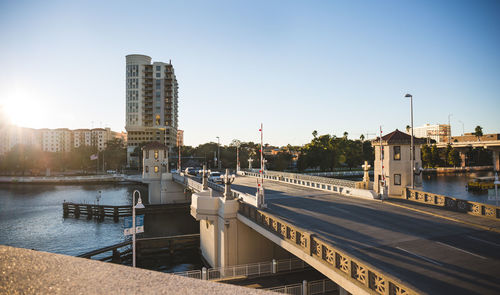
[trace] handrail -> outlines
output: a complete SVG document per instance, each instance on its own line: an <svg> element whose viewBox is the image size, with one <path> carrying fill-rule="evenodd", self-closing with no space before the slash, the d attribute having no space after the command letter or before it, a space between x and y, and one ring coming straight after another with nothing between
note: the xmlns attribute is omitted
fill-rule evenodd
<svg viewBox="0 0 500 295"><path fill-rule="evenodd" d="M421 203L455 211L472 215L477 216L500 220L500 207L483 203L475 202L437 194L409 188L406 188L404 196L401 198L414 202Z"/></svg>
<svg viewBox="0 0 500 295"><path fill-rule="evenodd" d="M240 203L239 213L253 222L300 249L308 255L328 266L332 270L345 277L358 286L370 292L375 292L379 294L419 294L413 288L386 274L362 260L355 258L336 248L328 242L305 230L290 224L284 221L280 218L268 212L266 212L244 203Z"/></svg>
<svg viewBox="0 0 500 295"><path fill-rule="evenodd" d="M343 179L330 178L318 176L314 176L294 173L283 172L269 171L265 171L264 178L272 179L276 180L297 182L298 181L310 181L324 184L340 186L350 188L355 188L356 183L357 182ZM259 173L245 171L244 174L256 177L260 177Z"/></svg>

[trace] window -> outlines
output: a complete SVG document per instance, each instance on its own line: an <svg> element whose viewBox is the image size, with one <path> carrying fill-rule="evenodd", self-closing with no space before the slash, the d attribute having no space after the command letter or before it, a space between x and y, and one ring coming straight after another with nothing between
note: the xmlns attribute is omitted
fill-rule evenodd
<svg viewBox="0 0 500 295"><path fill-rule="evenodd" d="M394 151L394 160L401 160L401 147L399 146L395 146L393 147Z"/></svg>
<svg viewBox="0 0 500 295"><path fill-rule="evenodd" d="M145 166L145 172L148 173L149 171L149 167L147 166Z"/></svg>
<svg viewBox="0 0 500 295"><path fill-rule="evenodd" d="M156 73L156 77L161 77L161 74L160 73Z"/></svg>
<svg viewBox="0 0 500 295"><path fill-rule="evenodd" d="M394 174L394 185L401 185L401 174Z"/></svg>
<svg viewBox="0 0 500 295"><path fill-rule="evenodd" d="M158 166L154 166L154 172L157 173L159 172L159 167Z"/></svg>
<svg viewBox="0 0 500 295"><path fill-rule="evenodd" d="M157 151L156 149L154 152L154 158L157 159L158 159L159 153L158 149Z"/></svg>
<svg viewBox="0 0 500 295"><path fill-rule="evenodd" d="M161 66L156 66L156 71L160 71L161 70Z"/></svg>
<svg viewBox="0 0 500 295"><path fill-rule="evenodd" d="M164 150L164 157L166 160L167 156L167 152L168 151Z"/></svg>

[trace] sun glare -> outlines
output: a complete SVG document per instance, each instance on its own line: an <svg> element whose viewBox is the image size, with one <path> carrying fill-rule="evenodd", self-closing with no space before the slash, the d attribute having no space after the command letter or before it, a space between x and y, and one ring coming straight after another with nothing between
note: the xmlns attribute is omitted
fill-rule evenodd
<svg viewBox="0 0 500 295"><path fill-rule="evenodd" d="M8 122L15 125L23 127L40 128L44 126L45 121L43 108L36 102L30 100L24 99L9 99L4 105L3 112L6 117Z"/></svg>

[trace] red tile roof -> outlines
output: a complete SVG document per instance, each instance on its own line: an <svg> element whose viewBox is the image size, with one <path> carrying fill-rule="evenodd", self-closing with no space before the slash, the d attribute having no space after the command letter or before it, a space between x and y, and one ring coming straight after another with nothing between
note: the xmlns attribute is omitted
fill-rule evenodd
<svg viewBox="0 0 500 295"><path fill-rule="evenodd" d="M411 137L409 134L402 132L397 129L396 130L384 136L382 136L382 139L383 143L388 144L410 144L411 142ZM425 139L414 137L414 144L423 144L426 142ZM372 144L378 145L380 141L379 137L372 141Z"/></svg>

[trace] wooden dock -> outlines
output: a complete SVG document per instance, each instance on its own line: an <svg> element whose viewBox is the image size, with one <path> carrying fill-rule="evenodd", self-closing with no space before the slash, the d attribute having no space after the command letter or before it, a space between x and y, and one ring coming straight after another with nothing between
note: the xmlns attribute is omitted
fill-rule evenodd
<svg viewBox="0 0 500 295"><path fill-rule="evenodd" d="M132 210L131 206L115 206L107 205L85 204L80 204L69 202L63 202L63 217L66 218L72 216L75 218L79 218L81 215L85 216L89 219L95 218L99 220L104 220L105 217L112 217L116 222L121 217L128 216L132 216Z"/></svg>
<svg viewBox="0 0 500 295"><path fill-rule="evenodd" d="M118 206L106 205L101 205L80 203L64 202L63 205L63 217L66 218L70 217L79 218L84 215L88 219L97 219L101 221L106 217L112 217L116 223L119 219L119 218L132 215L132 209L130 205L122 205ZM145 205L145 209L137 209L136 214L155 213L165 213L183 211L189 212L190 208L190 203L180 203L178 204L148 205Z"/></svg>
<svg viewBox="0 0 500 295"><path fill-rule="evenodd" d="M190 249L198 249L200 244L200 234L189 234L185 235L180 235L164 237L146 238L136 239L136 249L138 257L144 255L160 253L165 253L174 254L176 251ZM97 260L117 263L121 263L129 258L132 252L131 245L133 241L127 241L78 255L77 257L92 259L95 256L105 254L105 256L96 258Z"/></svg>

